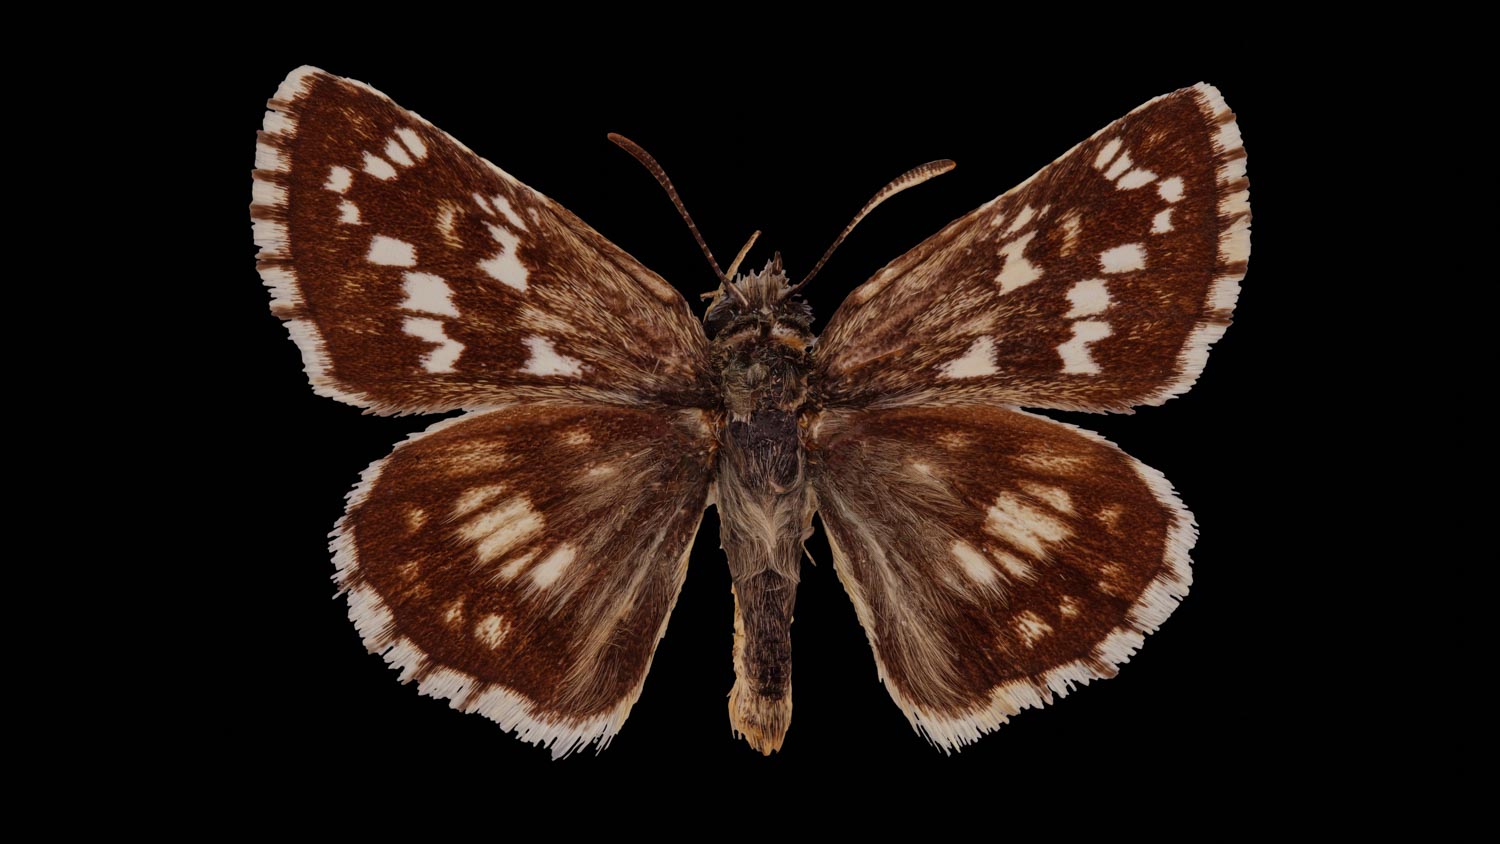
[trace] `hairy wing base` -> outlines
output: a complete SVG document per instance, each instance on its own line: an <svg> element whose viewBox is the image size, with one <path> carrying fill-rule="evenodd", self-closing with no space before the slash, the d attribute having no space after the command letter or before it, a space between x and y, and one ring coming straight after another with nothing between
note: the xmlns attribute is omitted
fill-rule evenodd
<svg viewBox="0 0 1500 844"><path fill-rule="evenodd" d="M811 426L811 477L837 569L873 646L881 678L914 727L943 749L960 749L1028 707L1040 707L1089 680L1113 675L1186 594L1191 580L1188 554L1196 536L1193 522L1163 477L1093 433L1009 409L965 407L828 412Z"/></svg>
<svg viewBox="0 0 1500 844"><path fill-rule="evenodd" d="M683 411L675 418L652 412L569 405L546 405L495 410L444 421L407 441L365 472L332 541L338 582L348 595L349 612L366 646L401 672L401 682L417 682L421 694L450 700L455 709L483 714L524 739L551 748L555 757L615 735L635 702L685 575L688 554L709 494L712 441L698 411Z"/></svg>

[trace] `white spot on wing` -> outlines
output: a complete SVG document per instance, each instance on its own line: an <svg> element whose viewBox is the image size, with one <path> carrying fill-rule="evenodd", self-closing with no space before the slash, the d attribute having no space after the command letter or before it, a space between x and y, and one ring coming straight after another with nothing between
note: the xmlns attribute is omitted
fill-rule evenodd
<svg viewBox="0 0 1500 844"><path fill-rule="evenodd" d="M1027 481L1020 484L1021 488L1028 494L1043 501L1056 510L1062 513L1069 514L1074 512L1071 496L1061 488L1040 483Z"/></svg>
<svg viewBox="0 0 1500 844"><path fill-rule="evenodd" d="M364 171L382 180L388 180L393 178L398 174L393 166L384 159L371 153L364 153Z"/></svg>
<svg viewBox="0 0 1500 844"><path fill-rule="evenodd" d="M535 558L536 552L533 551L525 554L507 563L499 570L498 575L501 580L509 580L518 575L521 570Z"/></svg>
<svg viewBox="0 0 1500 844"><path fill-rule="evenodd" d="M530 351L530 356L525 366L521 368L522 372L541 376L556 375L579 376L582 371L582 362L576 359L559 353L548 338L530 335L523 340Z"/></svg>
<svg viewBox="0 0 1500 844"><path fill-rule="evenodd" d="M1097 363L1093 360L1087 347L1090 343L1109 337L1112 332L1107 322L1093 320L1084 320L1073 323L1073 337L1058 346L1057 350L1063 361L1063 372L1073 374L1098 374L1101 370Z"/></svg>
<svg viewBox="0 0 1500 844"><path fill-rule="evenodd" d="M995 503L988 512L984 530L1039 559L1046 556L1045 544L1059 542L1072 534L1065 523L1032 506L1013 493L1005 492L998 496Z"/></svg>
<svg viewBox="0 0 1500 844"><path fill-rule="evenodd" d="M1065 617L1076 617L1080 612L1078 600L1072 596L1065 595L1060 598L1058 609L1061 615Z"/></svg>
<svg viewBox="0 0 1500 844"><path fill-rule="evenodd" d="M1140 169L1135 169L1128 172L1116 182L1116 188L1128 190L1139 188L1155 180L1156 174L1152 171Z"/></svg>
<svg viewBox="0 0 1500 844"><path fill-rule="evenodd" d="M958 561L965 574L978 585L985 587L992 587L1000 576L994 566L980 553L971 546L961 541L955 541L951 547L952 554Z"/></svg>
<svg viewBox="0 0 1500 844"><path fill-rule="evenodd" d="M449 203L445 203L440 207L436 220L436 225L440 235L448 246L455 249L461 248L462 243L455 226L455 221L457 212L455 206Z"/></svg>
<svg viewBox="0 0 1500 844"><path fill-rule="evenodd" d="M1032 647L1043 637L1052 632L1052 628L1038 615L1028 609L1018 614L1015 623L1015 628L1027 647Z"/></svg>
<svg viewBox="0 0 1500 844"><path fill-rule="evenodd" d="M1104 145L1100 150L1094 162L1094 168L1103 170L1121 149L1121 141L1117 138L1113 138Z"/></svg>
<svg viewBox="0 0 1500 844"><path fill-rule="evenodd" d="M1132 166L1133 162L1128 152L1124 152L1104 174L1106 178L1112 181L1116 179Z"/></svg>
<svg viewBox="0 0 1500 844"><path fill-rule="evenodd" d="M1060 253L1065 256L1072 254L1076 247L1081 227L1081 221L1079 213L1075 211L1069 213L1060 220L1060 225L1063 236Z"/></svg>
<svg viewBox="0 0 1500 844"><path fill-rule="evenodd" d="M963 356L947 362L939 367L940 377L954 379L978 377L996 374L998 370L995 364L995 349L992 339L988 337L980 337L971 344Z"/></svg>
<svg viewBox="0 0 1500 844"><path fill-rule="evenodd" d="M571 544L562 544L531 571L531 577L536 586L544 588L549 586L559 578L566 567L573 562L576 552Z"/></svg>
<svg viewBox="0 0 1500 844"><path fill-rule="evenodd" d="M449 603L446 608L443 617L445 623L451 626L460 622L463 617L464 598L460 597Z"/></svg>
<svg viewBox="0 0 1500 844"><path fill-rule="evenodd" d="M442 323L437 320L426 318L406 318L402 332L439 345L423 357L422 364L427 372L454 372L454 363L463 351L463 345L445 335Z"/></svg>
<svg viewBox="0 0 1500 844"><path fill-rule="evenodd" d="M1033 578L1033 570L1030 565L1021 559L1004 551L996 550L991 552L994 558L1012 579L1024 581Z"/></svg>
<svg viewBox="0 0 1500 844"><path fill-rule="evenodd" d="M476 517L461 528L459 534L464 538L477 543L476 552L480 563L487 563L506 554L516 545L541 529L544 523L543 516L533 509L526 497L519 496L507 500Z"/></svg>
<svg viewBox="0 0 1500 844"><path fill-rule="evenodd" d="M328 179L324 186L327 189L342 194L352 185L352 173L347 167L335 165L330 168Z"/></svg>
<svg viewBox="0 0 1500 844"><path fill-rule="evenodd" d="M1184 184L1181 177L1175 176L1164 180L1159 183L1157 188L1159 195L1169 203L1174 203L1180 200L1183 195Z"/></svg>
<svg viewBox="0 0 1500 844"><path fill-rule="evenodd" d="M1017 215L1009 227L1005 230L1005 234L1013 234L1017 232L1032 220L1036 212L1031 206L1025 205Z"/></svg>
<svg viewBox="0 0 1500 844"><path fill-rule="evenodd" d="M414 162L405 150L394 138L388 141L384 151L387 158L402 166L407 167L413 166Z"/></svg>
<svg viewBox="0 0 1500 844"><path fill-rule="evenodd" d="M1173 230L1172 219L1172 208L1166 208L1154 216L1151 232L1154 234L1160 234L1169 232Z"/></svg>
<svg viewBox="0 0 1500 844"><path fill-rule="evenodd" d="M451 290L442 278L433 274L408 271L403 276L403 291L406 297L399 307L408 310L419 311L457 317L460 313L451 300Z"/></svg>
<svg viewBox="0 0 1500 844"><path fill-rule="evenodd" d="M495 614L487 614L475 627L475 636L487 646L493 649L499 647L510 632L511 624L502 616Z"/></svg>
<svg viewBox="0 0 1500 844"><path fill-rule="evenodd" d="M494 208L501 214L513 225L517 228L522 230L526 230L526 226L520 217L516 213L504 195L496 194L492 200Z"/></svg>
<svg viewBox="0 0 1500 844"><path fill-rule="evenodd" d="M1024 236L1008 242L1000 251L1006 262L994 280L1000 285L1002 294L1007 293L1038 280L1042 275L1042 271L1026 259L1022 252L1036 235L1034 231Z"/></svg>
<svg viewBox="0 0 1500 844"><path fill-rule="evenodd" d="M1072 318L1100 313L1109 307L1110 301L1106 282L1101 279L1086 279L1073 285L1066 295L1072 307L1065 316Z"/></svg>
<svg viewBox="0 0 1500 844"><path fill-rule="evenodd" d="M493 278L517 290L524 292L527 288L528 271L519 261L516 253L520 242L519 237L501 226L488 225L490 232L501 247L501 252L479 263L479 267Z"/></svg>
<svg viewBox="0 0 1500 844"><path fill-rule="evenodd" d="M375 235L372 239L370 248L366 259L375 264L393 266L414 266L416 262L416 254L415 249L411 244L401 240L381 235Z"/></svg>
<svg viewBox="0 0 1500 844"><path fill-rule="evenodd" d="M506 488L501 484L494 484L475 487L465 491L459 498L455 504L453 513L455 518L465 516L499 496Z"/></svg>
<svg viewBox="0 0 1500 844"><path fill-rule="evenodd" d="M408 128L402 128L396 129L396 134L416 158L421 159L427 155L427 148L424 143L416 132Z"/></svg>
<svg viewBox="0 0 1500 844"><path fill-rule="evenodd" d="M340 222L344 224L350 224L357 225L361 223L361 220L358 208L354 203L348 200L342 200L340 203Z"/></svg>
<svg viewBox="0 0 1500 844"><path fill-rule="evenodd" d="M1146 264L1146 253L1141 243L1131 243L1109 249L1101 253L1100 260L1104 272L1111 273L1117 273L1138 270L1144 268Z"/></svg>

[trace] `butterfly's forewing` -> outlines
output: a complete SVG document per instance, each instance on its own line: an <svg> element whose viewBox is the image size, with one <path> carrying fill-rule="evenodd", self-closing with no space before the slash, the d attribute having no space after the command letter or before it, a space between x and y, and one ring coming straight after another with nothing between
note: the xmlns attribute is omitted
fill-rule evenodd
<svg viewBox="0 0 1500 844"><path fill-rule="evenodd" d="M1194 524L1164 478L1095 434L1020 411L982 406L828 411L810 428L810 474L836 567L873 646L882 680L908 718L937 745L954 750L999 726L1022 708L1040 706L1093 678L1110 677L1175 607L1191 582L1188 555L1195 536Z"/></svg>
<svg viewBox="0 0 1500 844"><path fill-rule="evenodd" d="M634 703L684 577L688 554L709 493L713 437L700 410L668 412L595 405L534 404L461 416L438 424L399 446L391 456L369 467L333 542L339 581L349 594L350 613L365 643L428 695L449 699L455 708L485 715L526 740L548 745L556 756L616 733Z"/></svg>
<svg viewBox="0 0 1500 844"><path fill-rule="evenodd" d="M704 404L706 339L681 294L559 205L517 181L443 132L366 85L303 67L289 75L271 102L257 149L253 214L263 279L272 290L272 307L302 351L307 374L318 393L382 413L431 412L482 407L542 396L613 401L657 400L675 404Z"/></svg>
<svg viewBox="0 0 1500 844"><path fill-rule="evenodd" d="M817 373L822 401L838 405L916 405L995 404L1098 411L1161 403L1190 389L1206 362L1208 350L1229 323L1249 254L1249 210L1244 151L1233 115L1215 89L1202 84L1152 100L1079 145L1015 189L951 224L889 265L849 296L820 338Z"/></svg>

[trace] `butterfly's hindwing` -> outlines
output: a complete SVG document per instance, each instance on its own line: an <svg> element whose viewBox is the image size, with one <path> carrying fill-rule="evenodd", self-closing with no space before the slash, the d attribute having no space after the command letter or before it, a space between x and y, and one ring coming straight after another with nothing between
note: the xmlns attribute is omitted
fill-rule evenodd
<svg viewBox="0 0 1500 844"><path fill-rule="evenodd" d="M273 307L302 351L308 376L317 392L382 413L431 412L482 407L539 397L626 402L657 399L677 404L704 405L706 341L685 300L677 291L554 202L501 171L440 130L367 86L308 67L290 74L271 102L257 149L253 214L263 279L272 290Z"/></svg>
<svg viewBox="0 0 1500 844"><path fill-rule="evenodd" d="M894 262L852 293L820 336L818 390L828 404L893 406L991 404L1099 411L1161 403L1190 389L1206 362L1207 352L1229 323L1249 255L1249 209L1244 150L1233 115L1215 89L1203 84L1152 100L1079 145L1015 189L956 221Z"/></svg>
<svg viewBox="0 0 1500 844"><path fill-rule="evenodd" d="M477 712L560 755L615 734L635 701L685 575L688 553L709 494L714 443L703 413L540 403L474 414L438 423L371 467L355 492L334 541L338 577L363 640L428 695L448 699L456 709Z"/></svg>
<svg viewBox="0 0 1500 844"><path fill-rule="evenodd" d="M1090 432L1004 408L940 407L825 412L810 428L810 474L836 567L875 651L881 678L911 723L942 748L955 749L994 729L1023 708L1039 706L1092 679L1111 676L1176 606L1191 582L1188 554L1196 535L1192 520L1162 476Z"/></svg>

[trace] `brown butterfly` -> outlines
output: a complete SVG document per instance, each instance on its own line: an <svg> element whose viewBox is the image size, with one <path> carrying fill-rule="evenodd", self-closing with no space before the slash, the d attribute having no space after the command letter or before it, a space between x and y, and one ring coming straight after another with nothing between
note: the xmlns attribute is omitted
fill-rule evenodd
<svg viewBox="0 0 1500 844"><path fill-rule="evenodd" d="M1017 408L1116 411L1161 403L1190 389L1229 322L1250 250L1245 154L1234 118L1215 88L1202 84L1152 100L1078 145L1021 185L946 227L857 287L815 338L810 306L793 285L777 257L758 272L718 271L721 283L701 321L675 289L567 211L368 86L305 66L291 73L273 97L258 144L252 209L261 272L318 393L382 414L470 411L432 426L366 470L335 533L336 576L364 642L424 693L486 716L558 756L616 735L636 699L682 582L704 508L717 505L736 598L730 723L756 750L779 749L791 717L790 629L803 547L817 513L891 696L914 726L941 748L955 749L1090 679L1112 676L1187 593L1194 524L1165 479L1094 434ZM880 200L951 167L937 161L904 175L874 197L839 240ZM638 146L615 139L649 166L677 201L663 172Z"/></svg>

